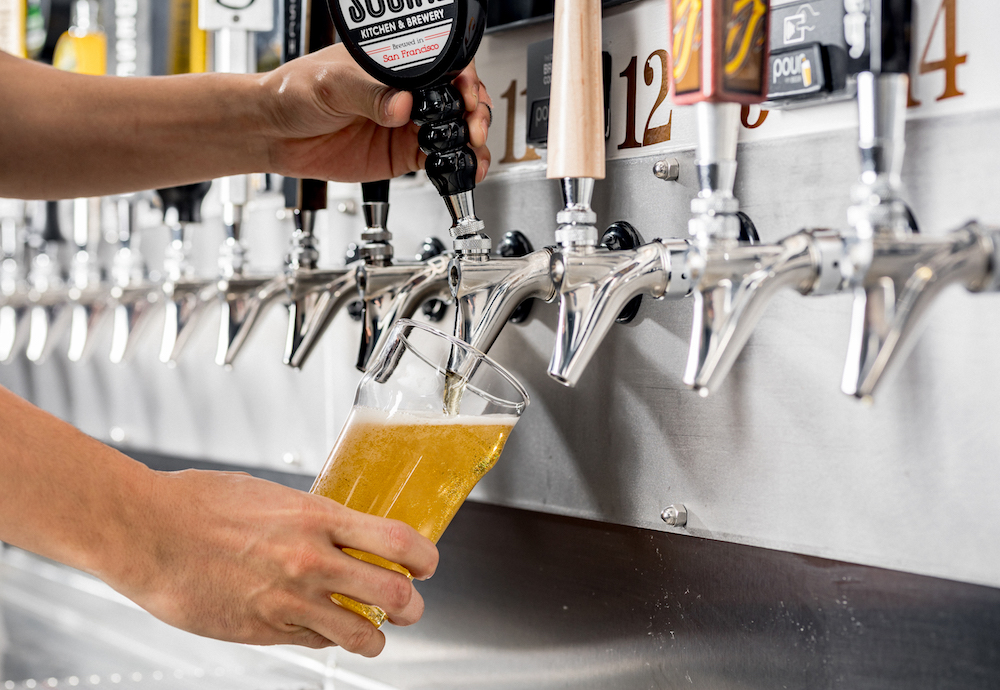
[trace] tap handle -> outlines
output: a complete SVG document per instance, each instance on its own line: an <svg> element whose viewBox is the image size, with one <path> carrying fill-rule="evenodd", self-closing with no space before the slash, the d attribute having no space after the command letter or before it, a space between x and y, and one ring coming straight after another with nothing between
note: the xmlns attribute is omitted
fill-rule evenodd
<svg viewBox="0 0 1000 690"><path fill-rule="evenodd" d="M411 117L420 127L418 142L421 150L428 156L425 166L427 174L441 196L445 198L475 189L478 158L469 146L469 135L463 99L459 91L454 85L448 83L424 88L414 92L414 102Z"/></svg>
<svg viewBox="0 0 1000 690"><path fill-rule="evenodd" d="M844 27L849 56L848 71L852 74L871 72L875 74L908 74L910 70L913 0L871 0L870 7L865 11L866 2L859 0L847 0Z"/></svg>
<svg viewBox="0 0 1000 690"><path fill-rule="evenodd" d="M202 203L211 186L211 181L203 182L155 190L163 205L164 216L170 208L177 209L179 223L196 223L201 222L201 209Z"/></svg>
<svg viewBox="0 0 1000 690"><path fill-rule="evenodd" d="M385 180L377 182L362 183L362 191L364 203L388 203L389 199L390 180Z"/></svg>
<svg viewBox="0 0 1000 690"><path fill-rule="evenodd" d="M426 165L427 174L442 196L448 197L474 190L478 160L468 145L469 136L464 117L464 105L460 93L450 83L472 60L479 46L486 26L487 0L468 0L424 6L420 3L379 3L380 10L377 15L369 10L373 4L339 0L332 3L333 19L340 37L359 65L376 79L394 88L414 91L414 103L411 117L420 127L419 146L429 156Z"/></svg>
<svg viewBox="0 0 1000 690"><path fill-rule="evenodd" d="M286 208L304 211L317 211L327 208L327 182L318 180L288 178L284 178L283 187Z"/></svg>
<svg viewBox="0 0 1000 690"><path fill-rule="evenodd" d="M334 30L332 20L329 13L323 5L324 0L284 0L284 29L283 62L288 62L299 57L322 49L334 43ZM317 211L327 208L327 182L317 180L299 180L292 178L285 178L283 185L286 208L302 211Z"/></svg>
<svg viewBox="0 0 1000 690"><path fill-rule="evenodd" d="M683 105L706 101L749 104L762 102L767 96L768 85L767 70L769 59L769 0L748 0L741 2L724 0L668 0L673 61L671 91L674 102Z"/></svg>
<svg viewBox="0 0 1000 690"><path fill-rule="evenodd" d="M41 240L47 243L52 242L63 242L64 238L61 231L59 216L59 205L57 201L45 201L45 215L44 226L41 235Z"/></svg>
<svg viewBox="0 0 1000 690"><path fill-rule="evenodd" d="M575 178L603 179L605 175L605 126L602 51L602 4L600 0L556 0L555 11L551 96L549 112L547 178L552 179Z"/></svg>

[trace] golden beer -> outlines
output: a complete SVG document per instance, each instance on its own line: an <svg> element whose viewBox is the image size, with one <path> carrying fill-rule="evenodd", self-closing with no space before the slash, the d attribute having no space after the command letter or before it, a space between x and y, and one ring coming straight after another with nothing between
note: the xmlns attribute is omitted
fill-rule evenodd
<svg viewBox="0 0 1000 690"><path fill-rule="evenodd" d="M405 522L436 543L475 484L494 466L517 419L515 415L454 415L404 412L388 413L371 408L355 406L326 464L311 488L311 493L326 496L352 509ZM364 616L379 627L387 616L381 609L363 604L338 594L331 594L332 598L346 608ZM410 576L404 567L373 555L352 549L343 549L347 554Z"/></svg>

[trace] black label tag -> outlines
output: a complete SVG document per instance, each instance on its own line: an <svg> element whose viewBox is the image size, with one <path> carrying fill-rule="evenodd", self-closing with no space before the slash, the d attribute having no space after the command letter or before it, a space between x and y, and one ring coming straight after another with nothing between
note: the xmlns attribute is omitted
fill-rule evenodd
<svg viewBox="0 0 1000 690"><path fill-rule="evenodd" d="M817 93L825 89L825 74L822 51L818 45L814 44L796 50L784 51L771 54L769 64L770 83L768 97L773 99Z"/></svg>
<svg viewBox="0 0 1000 690"><path fill-rule="evenodd" d="M455 0L336 0L349 33L347 39L360 48L380 70L399 76L413 76L429 71L447 46L455 30L457 8Z"/></svg>

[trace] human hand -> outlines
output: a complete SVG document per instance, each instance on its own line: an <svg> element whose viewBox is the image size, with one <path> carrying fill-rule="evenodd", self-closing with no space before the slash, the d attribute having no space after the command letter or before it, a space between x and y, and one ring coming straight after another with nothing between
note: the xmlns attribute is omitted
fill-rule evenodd
<svg viewBox="0 0 1000 690"><path fill-rule="evenodd" d="M393 178L422 168L426 157L417 146L417 126L409 120L413 102L412 94L392 89L376 81L358 66L341 43L295 60L259 78L262 86L270 125L266 133L272 171L295 177L337 181L374 181ZM491 158L486 142L491 119L492 100L480 80L473 63L454 81L464 98L470 135L470 144L478 157L477 183L485 177Z"/></svg>
<svg viewBox="0 0 1000 690"><path fill-rule="evenodd" d="M404 566L419 580L431 576L437 565L437 551L431 542L403 523L353 511L327 498L301 492L240 473L190 471L154 474L147 516L135 530L135 551L122 555L127 561L100 576L162 621L197 634L227 641L262 645L294 644L317 648L337 645L368 657L379 655L385 643L384 635L367 620L335 604L329 596L332 591L384 609L393 624L410 625L420 618L425 604L406 576L353 558L340 549L348 547L378 555Z"/></svg>

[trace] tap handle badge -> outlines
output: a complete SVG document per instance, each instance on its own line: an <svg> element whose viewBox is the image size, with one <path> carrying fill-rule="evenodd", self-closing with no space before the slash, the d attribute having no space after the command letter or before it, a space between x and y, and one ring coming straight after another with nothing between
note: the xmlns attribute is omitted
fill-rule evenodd
<svg viewBox="0 0 1000 690"><path fill-rule="evenodd" d="M668 0L673 67L671 94L675 103L683 105L706 101L712 102L759 103L766 99L768 86L767 71L769 52L769 0Z"/></svg>
<svg viewBox="0 0 1000 690"><path fill-rule="evenodd" d="M372 76L387 85L398 89L412 91L436 84L449 82L471 62L479 46L486 24L487 0L329 0L338 33L356 61Z"/></svg>

